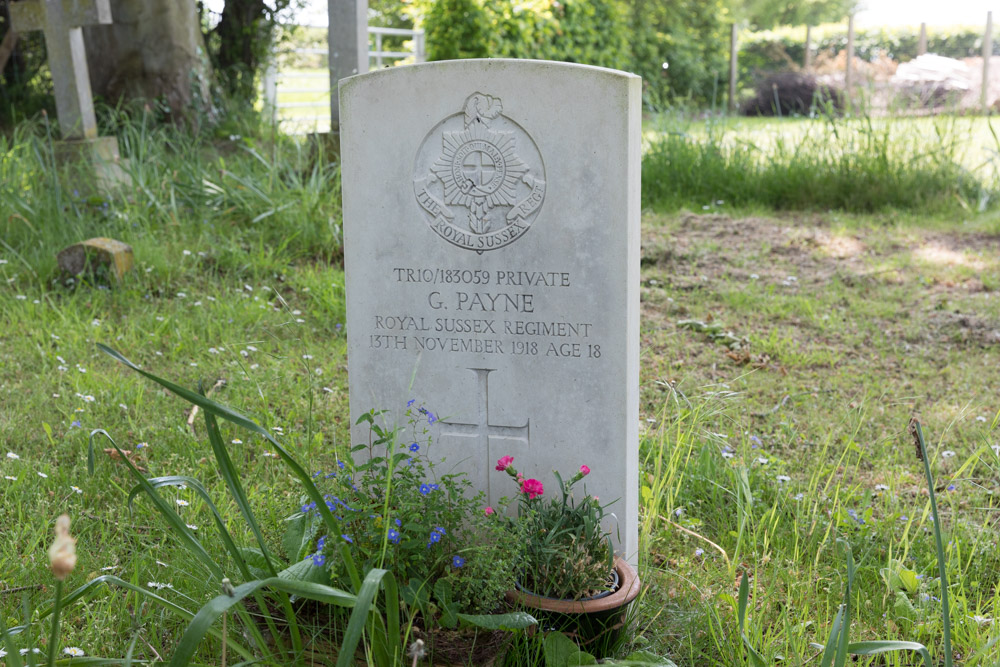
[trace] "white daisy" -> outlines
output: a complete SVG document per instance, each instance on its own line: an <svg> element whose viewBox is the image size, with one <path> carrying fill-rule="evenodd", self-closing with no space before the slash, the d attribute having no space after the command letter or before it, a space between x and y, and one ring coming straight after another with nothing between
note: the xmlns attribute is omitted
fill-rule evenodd
<svg viewBox="0 0 1000 667"><path fill-rule="evenodd" d="M179 498L175 500L175 502L178 506L183 507L189 506L191 504L187 501Z"/></svg>
<svg viewBox="0 0 1000 667"><path fill-rule="evenodd" d="M6 455L7 459L18 460L20 459L19 455L15 454L15 453L8 451Z"/></svg>
<svg viewBox="0 0 1000 667"><path fill-rule="evenodd" d="M63 649L63 653L72 657L81 657L85 655L84 651L78 647L67 647Z"/></svg>

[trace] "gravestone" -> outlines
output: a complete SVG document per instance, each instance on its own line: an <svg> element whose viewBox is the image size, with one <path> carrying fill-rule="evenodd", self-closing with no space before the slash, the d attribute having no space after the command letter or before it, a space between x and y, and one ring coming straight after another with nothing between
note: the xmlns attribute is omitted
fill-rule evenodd
<svg viewBox="0 0 1000 667"><path fill-rule="evenodd" d="M74 159L83 159L93 166L99 185L106 187L125 179L118 163L120 159L116 137L98 137L83 36L82 26L108 24L112 22L109 0L20 0L9 5L12 29L20 32L43 31L53 84L58 120L63 141L55 145L56 159L62 162Z"/></svg>
<svg viewBox="0 0 1000 667"><path fill-rule="evenodd" d="M340 82L342 161L350 403L353 418L373 408L388 410L387 421L402 426L409 400L429 411L419 415L432 440L426 455L443 462L437 473L462 470L492 501L517 495L512 480L493 469L499 457L511 455L518 470L545 483L546 494L558 494L553 469L569 477L584 463L592 469L585 488L610 505L617 521L609 524L618 550L633 559L637 551L638 481L638 342L640 123L640 78L615 70L541 61L465 60L391 68L353 77ZM352 442L367 442L367 431L356 426Z"/></svg>

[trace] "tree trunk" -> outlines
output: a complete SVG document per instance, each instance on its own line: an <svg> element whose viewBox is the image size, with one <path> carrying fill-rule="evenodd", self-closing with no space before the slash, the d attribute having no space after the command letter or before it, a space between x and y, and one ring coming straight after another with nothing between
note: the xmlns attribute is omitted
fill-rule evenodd
<svg viewBox="0 0 1000 667"><path fill-rule="evenodd" d="M228 93L237 99L252 100L256 95L254 77L261 65L271 41L271 24L268 19L268 9L263 0L226 0L220 20L214 31L219 36L219 49L216 63L220 81Z"/></svg>
<svg viewBox="0 0 1000 667"><path fill-rule="evenodd" d="M113 102L123 98L162 99L178 120L195 109L209 113L211 108L210 87L211 68L206 51L195 0L111 0L113 25L85 27L85 40L93 93Z"/></svg>

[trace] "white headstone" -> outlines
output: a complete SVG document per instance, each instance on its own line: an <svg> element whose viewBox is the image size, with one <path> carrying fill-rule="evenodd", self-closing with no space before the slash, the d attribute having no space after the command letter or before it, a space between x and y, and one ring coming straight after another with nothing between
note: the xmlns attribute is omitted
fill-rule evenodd
<svg viewBox="0 0 1000 667"><path fill-rule="evenodd" d="M350 404L353 418L373 408L389 410L387 420L402 424L409 399L431 411L425 422L433 441L427 455L446 462L438 471L461 470L493 500L517 494L511 479L493 469L499 457L511 455L518 470L545 483L546 493L558 493L552 470L571 477L583 463L592 468L585 487L610 505L618 522L611 527L620 552L634 558L638 548L638 413L640 149L640 78L619 71L543 61L465 60L386 69L341 81L340 94ZM367 441L367 431L356 427L354 443Z"/></svg>

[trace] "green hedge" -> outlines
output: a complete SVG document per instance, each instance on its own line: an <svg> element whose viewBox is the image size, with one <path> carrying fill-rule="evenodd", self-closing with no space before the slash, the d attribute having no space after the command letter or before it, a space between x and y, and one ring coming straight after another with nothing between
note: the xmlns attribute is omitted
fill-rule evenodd
<svg viewBox="0 0 1000 667"><path fill-rule="evenodd" d="M487 56L496 57L541 59L587 64L631 71L643 77L647 104L657 105L671 99L683 98L703 102L710 101L725 71L727 55L727 30L721 18L725 13L722 0L676 0L666 5L652 5L631 0L526 0L516 3L506 0L433 0L423 18L429 60ZM666 73L662 67L664 61L671 63Z"/></svg>
<svg viewBox="0 0 1000 667"><path fill-rule="evenodd" d="M435 0L424 19L428 60L479 57L533 58L586 64L623 69L630 63L624 7L618 0L552 0L530 3L513 3L507 0Z"/></svg>

